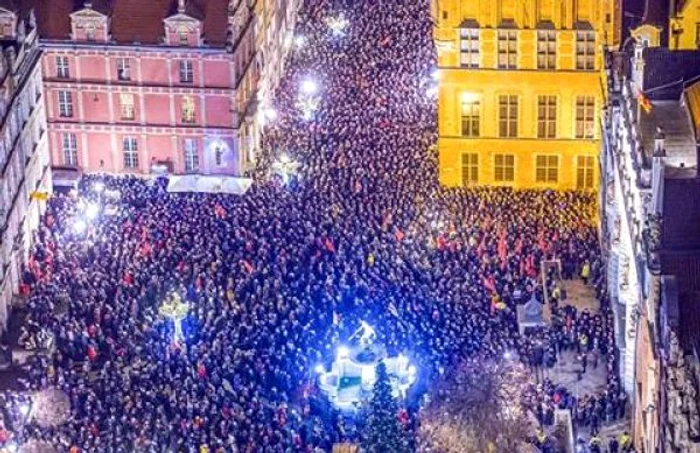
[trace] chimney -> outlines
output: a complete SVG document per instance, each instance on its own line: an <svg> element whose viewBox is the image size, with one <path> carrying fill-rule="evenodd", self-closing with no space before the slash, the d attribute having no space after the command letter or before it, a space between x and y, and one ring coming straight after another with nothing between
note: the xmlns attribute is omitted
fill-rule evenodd
<svg viewBox="0 0 700 453"><path fill-rule="evenodd" d="M665 134L662 126L660 125L656 127L656 132L654 136L654 146L653 157L666 157L665 142Z"/></svg>

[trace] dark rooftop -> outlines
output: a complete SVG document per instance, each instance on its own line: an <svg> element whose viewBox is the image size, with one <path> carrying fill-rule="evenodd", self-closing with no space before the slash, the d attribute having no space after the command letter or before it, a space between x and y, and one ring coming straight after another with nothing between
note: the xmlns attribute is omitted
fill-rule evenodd
<svg viewBox="0 0 700 453"><path fill-rule="evenodd" d="M644 53L645 68L643 84L645 92L650 100L679 100L684 88L684 83L700 76L700 50L681 50L671 51L662 47L657 48L645 48Z"/></svg>

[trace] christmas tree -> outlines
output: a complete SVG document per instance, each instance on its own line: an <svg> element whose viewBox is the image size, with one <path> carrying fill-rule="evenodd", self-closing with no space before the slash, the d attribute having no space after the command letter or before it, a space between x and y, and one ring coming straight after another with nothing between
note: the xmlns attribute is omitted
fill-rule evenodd
<svg viewBox="0 0 700 453"><path fill-rule="evenodd" d="M363 451L369 453L408 452L405 433L398 420L398 406L392 394L389 376L385 364L381 361L376 367L376 379L367 415L367 422L364 433Z"/></svg>

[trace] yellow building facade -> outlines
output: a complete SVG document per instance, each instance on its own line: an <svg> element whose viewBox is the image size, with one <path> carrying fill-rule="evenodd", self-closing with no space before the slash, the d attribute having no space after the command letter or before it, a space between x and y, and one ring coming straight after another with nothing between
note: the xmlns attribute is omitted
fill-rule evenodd
<svg viewBox="0 0 700 453"><path fill-rule="evenodd" d="M669 47L674 50L694 50L700 48L700 0L674 0L672 6L673 15L671 16L669 30L670 30Z"/></svg>
<svg viewBox="0 0 700 453"><path fill-rule="evenodd" d="M439 102L439 157L441 182L446 186L499 185L520 188L543 188L596 190L599 183L598 155L600 151L599 118L604 96L603 67L603 47L617 45L619 8L615 0L432 0L435 20L435 39L438 52Z"/></svg>

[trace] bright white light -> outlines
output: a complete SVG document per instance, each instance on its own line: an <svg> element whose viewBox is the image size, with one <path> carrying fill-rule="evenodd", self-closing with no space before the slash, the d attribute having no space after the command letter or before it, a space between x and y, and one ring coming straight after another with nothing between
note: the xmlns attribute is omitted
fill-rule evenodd
<svg viewBox="0 0 700 453"><path fill-rule="evenodd" d="M364 365L361 369L361 377L363 384L368 385L373 385L376 379L376 373L374 365Z"/></svg>
<svg viewBox="0 0 700 453"><path fill-rule="evenodd" d="M437 96L438 92L438 87L436 86L430 86L426 91L427 96L432 98Z"/></svg>
<svg viewBox="0 0 700 453"><path fill-rule="evenodd" d="M283 164L287 164L292 161L291 160L288 155L284 154L283 154L279 157L279 161Z"/></svg>
<svg viewBox="0 0 700 453"><path fill-rule="evenodd" d="M88 204L85 210L85 214L86 216L89 220L93 220L98 216L99 212L99 207L95 204L90 203L92 204Z"/></svg>
<svg viewBox="0 0 700 453"><path fill-rule="evenodd" d="M408 368L408 372L409 376L415 376L417 373L417 369L414 365L410 365Z"/></svg>
<svg viewBox="0 0 700 453"><path fill-rule="evenodd" d="M325 373L325 369L323 365L319 364L315 366L315 372L319 374L323 374Z"/></svg>
<svg viewBox="0 0 700 453"><path fill-rule="evenodd" d="M80 219L79 219L77 220L76 220L73 226L74 232L78 234L80 234L84 233L87 227L87 226L86 222Z"/></svg>
<svg viewBox="0 0 700 453"><path fill-rule="evenodd" d="M4 449L5 449L6 452L11 453L15 453L18 451L18 447L16 443L12 442L11 442L7 444L6 444Z"/></svg>
<svg viewBox="0 0 700 453"><path fill-rule="evenodd" d="M350 352L348 348L344 346L340 346L337 350L337 354L338 360L347 359L349 356Z"/></svg>
<svg viewBox="0 0 700 453"><path fill-rule="evenodd" d="M98 181L94 183L93 188L94 192L98 193L102 193L104 191L105 187L104 183L100 181Z"/></svg>
<svg viewBox="0 0 700 453"><path fill-rule="evenodd" d="M465 103L474 103L478 101L480 96L476 93L472 92L462 92L460 96L462 102Z"/></svg>
<svg viewBox="0 0 700 453"><path fill-rule="evenodd" d="M436 69L432 72L431 76L434 81L439 81L440 77L440 71L437 69Z"/></svg>
<svg viewBox="0 0 700 453"><path fill-rule="evenodd" d="M30 410L30 405L26 403L21 403L19 406L19 410L21 414L25 417L29 414Z"/></svg>
<svg viewBox="0 0 700 453"><path fill-rule="evenodd" d="M299 35L294 38L294 44L297 49L301 48L304 46L306 42L306 38L303 36Z"/></svg>
<svg viewBox="0 0 700 453"><path fill-rule="evenodd" d="M318 89L317 83L312 80L308 79L304 81L303 81L301 86L301 90L304 94L311 95L316 93Z"/></svg>
<svg viewBox="0 0 700 453"><path fill-rule="evenodd" d="M270 107L269 107L263 111L266 118L272 121L275 121L273 120L277 119L277 112L274 108Z"/></svg>
<svg viewBox="0 0 700 453"><path fill-rule="evenodd" d="M326 21L328 25L335 34L340 35L344 35L345 30L349 24L349 22L342 13L336 18L330 18Z"/></svg>
<svg viewBox="0 0 700 453"><path fill-rule="evenodd" d="M507 360L511 360L512 358L513 357L511 352L510 351L506 351L504 354L504 359Z"/></svg>

